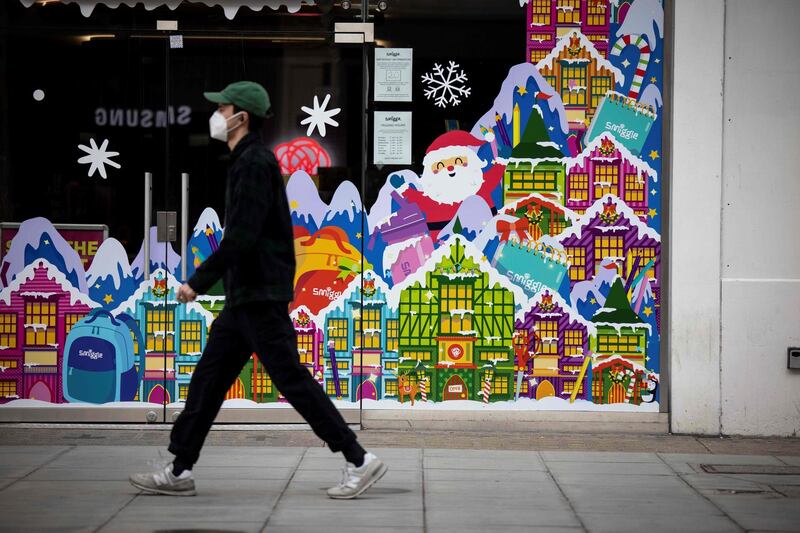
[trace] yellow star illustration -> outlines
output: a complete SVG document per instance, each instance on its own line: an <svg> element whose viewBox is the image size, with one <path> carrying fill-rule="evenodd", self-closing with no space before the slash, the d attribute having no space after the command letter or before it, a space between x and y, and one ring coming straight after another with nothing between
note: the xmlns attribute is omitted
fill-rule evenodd
<svg viewBox="0 0 800 533"><path fill-rule="evenodd" d="M650 154L649 155L652 160L659 158L659 154L657 150L651 150Z"/></svg>
<svg viewBox="0 0 800 533"><path fill-rule="evenodd" d="M296 209L298 206L299 205L297 201L296 200L292 200L290 203L290 208L292 209Z"/></svg>
<svg viewBox="0 0 800 533"><path fill-rule="evenodd" d="M591 298L590 301L591 304L596 304L596 300L595 298Z"/></svg>
<svg viewBox="0 0 800 533"><path fill-rule="evenodd" d="M656 76L652 76L650 79L651 82L653 83L657 83L657 80Z"/></svg>
<svg viewBox="0 0 800 533"><path fill-rule="evenodd" d="M518 94L521 96L525 95L528 92L526 88L524 87L518 87L517 90Z"/></svg>
<svg viewBox="0 0 800 533"><path fill-rule="evenodd" d="M653 217L657 216L657 210L653 208L650 208L648 212L648 216Z"/></svg>
<svg viewBox="0 0 800 533"><path fill-rule="evenodd" d="M113 302L113 298L110 294L106 294L103 299L103 301L107 304L109 304Z"/></svg>
<svg viewBox="0 0 800 533"><path fill-rule="evenodd" d="M356 235L357 239L361 239L362 235L361 232L360 232L356 233Z"/></svg>
<svg viewBox="0 0 800 533"><path fill-rule="evenodd" d="M643 311L643 314L648 317L652 314L653 311L652 310L649 306L646 306Z"/></svg>
<svg viewBox="0 0 800 533"><path fill-rule="evenodd" d="M587 127L591 125L591 119L587 117L583 122Z"/></svg>

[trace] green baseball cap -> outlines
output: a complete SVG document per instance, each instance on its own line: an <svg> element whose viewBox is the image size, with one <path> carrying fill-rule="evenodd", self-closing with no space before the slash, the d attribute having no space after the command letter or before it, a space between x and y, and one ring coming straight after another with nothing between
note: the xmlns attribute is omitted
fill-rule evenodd
<svg viewBox="0 0 800 533"><path fill-rule="evenodd" d="M204 97L208 100L215 103L225 105L232 104L259 117L266 117L271 105L268 93L263 86L258 83L250 81L238 81L230 84L219 92L204 92Z"/></svg>

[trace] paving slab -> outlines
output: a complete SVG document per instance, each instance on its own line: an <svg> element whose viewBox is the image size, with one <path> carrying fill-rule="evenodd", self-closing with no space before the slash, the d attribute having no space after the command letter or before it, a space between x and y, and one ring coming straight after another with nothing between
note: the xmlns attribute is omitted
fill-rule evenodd
<svg viewBox="0 0 800 533"><path fill-rule="evenodd" d="M742 527L748 530L759 529L778 531L800 531L800 499L783 497L775 494L750 494L744 493L732 495L710 495L709 499Z"/></svg>
<svg viewBox="0 0 800 533"><path fill-rule="evenodd" d="M334 524L339 524L350 529L350 526L372 527L373 531L380 530L384 527L408 527L421 528L423 524L423 512L410 512L406 509L382 510L378 513L354 513L352 508L310 509L283 508L280 506L273 511L267 524L267 531L271 533L273 527L280 526L296 525L300 522L311 530L323 530L328 531L327 526Z"/></svg>
<svg viewBox="0 0 800 533"><path fill-rule="evenodd" d="M635 462L628 463L619 461L615 462L553 462L551 463L546 461L549 471L554 475L564 474L601 475L611 474L612 475L637 475L660 476L674 476L673 470L663 463Z"/></svg>
<svg viewBox="0 0 800 533"><path fill-rule="evenodd" d="M637 463L660 463L661 461L656 453L642 453L628 452L624 453L606 452L580 451L543 451L539 453L541 457L546 463L561 462L600 462L605 463L614 462Z"/></svg>
<svg viewBox="0 0 800 533"><path fill-rule="evenodd" d="M105 533L146 533L150 532L167 533L188 533L192 532L213 533L260 533L263 528L263 522L213 521L186 518L177 524L150 524L137 520L115 517L98 531ZM271 527L269 533L273 533Z"/></svg>
<svg viewBox="0 0 800 533"><path fill-rule="evenodd" d="M547 472L535 470L521 470L513 469L509 470L491 469L470 469L448 468L425 468L425 472L426 480L455 481L470 481L481 483L493 481L528 481L533 483L552 479Z"/></svg>
<svg viewBox="0 0 800 533"><path fill-rule="evenodd" d="M627 506L621 506L616 513L605 513L580 512L579 516L587 531L594 533L618 533L622 531L639 531L673 533L680 531L685 531L695 533L728 533L743 530L726 516L704 516L677 514L648 514L638 511L630 512L632 508Z"/></svg>
<svg viewBox="0 0 800 533"><path fill-rule="evenodd" d="M450 507L426 508L426 525L430 531L437 531L442 527L484 527L484 531L504 531L509 527L538 526L567 527L580 527L580 522L571 510L557 509L532 509L519 505L512 505L499 510L495 501L495 505L479 509L466 508L457 504Z"/></svg>
<svg viewBox="0 0 800 533"><path fill-rule="evenodd" d="M779 465L784 464L774 456L715 454L670 454L660 453L659 456L672 468L680 473L698 473L697 465L704 464L727 465Z"/></svg>
<svg viewBox="0 0 800 533"><path fill-rule="evenodd" d="M537 456L525 456L517 458L513 456L509 456L495 457L489 453L482 456L468 457L460 457L456 452L450 456L425 456L423 459L423 465L425 469L454 469L499 470L511 470L542 471L546 470L543 461Z"/></svg>

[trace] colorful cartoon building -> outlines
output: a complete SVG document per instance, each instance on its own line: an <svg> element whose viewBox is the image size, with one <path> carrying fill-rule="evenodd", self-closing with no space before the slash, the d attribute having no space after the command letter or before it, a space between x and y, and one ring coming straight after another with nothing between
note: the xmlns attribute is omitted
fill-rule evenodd
<svg viewBox="0 0 800 533"><path fill-rule="evenodd" d="M578 31L587 37L603 57L607 57L609 44L609 24L613 5L609 6L609 0L528 0L526 8L527 19L526 42L527 61L535 64L544 59L556 44L556 40L573 31Z"/></svg>
<svg viewBox="0 0 800 533"><path fill-rule="evenodd" d="M644 367L627 360L621 356L615 355L594 366L592 370L592 398L594 403L599 404L630 403L637 405L642 404L642 392L647 389L648 383L646 377L649 373Z"/></svg>
<svg viewBox="0 0 800 533"><path fill-rule="evenodd" d="M515 291L519 289L492 268L471 244L458 237L452 237L437 249L423 268L394 288L399 291L399 373L407 376L412 384L426 378L431 385L427 397L435 401L454 400L482 400L481 385L487 376L491 376L491 401L507 400L513 396L512 379L514 368L512 345Z"/></svg>
<svg viewBox="0 0 800 533"><path fill-rule="evenodd" d="M575 131L585 131L590 124L596 109L607 92L614 90L616 84L621 84L624 79L622 72L603 56L589 39L582 32L574 31L563 36L548 55L538 62L536 67L552 87L559 92L567 114L570 130Z"/></svg>
<svg viewBox="0 0 800 533"><path fill-rule="evenodd" d="M371 271L366 271L363 276L357 276L340 296L318 314L319 323L324 329L324 387L328 395L351 401L366 399L380 399L387 395L392 396L397 394L396 367L398 348L398 319L396 306L390 306L388 300L389 288L381 278Z"/></svg>
<svg viewBox="0 0 800 533"><path fill-rule="evenodd" d="M16 275L11 283L0 291L0 377L0 404L19 398L34 399L54 403L64 403L62 383L63 348L71 327L98 305L85 294L78 291L55 266L43 259L38 259Z"/></svg>
<svg viewBox="0 0 800 533"><path fill-rule="evenodd" d="M567 164L566 191L565 206L582 215L598 199L608 194L624 199L626 203L644 223L648 220L648 203L651 186L657 178L656 171L645 162L630 153L622 144L618 143L612 134L603 134L594 139L578 156L569 160Z"/></svg>
<svg viewBox="0 0 800 533"><path fill-rule="evenodd" d="M151 403L169 403L185 399L192 374L206 343L208 326L213 320L213 314L198 303L180 304L174 295L180 284L173 276L162 269L152 272L150 279L143 281L140 287L129 299L114 310L112 314L127 313L133 317L139 326L146 344L145 370L138 397L141 401Z"/></svg>
<svg viewBox="0 0 800 533"><path fill-rule="evenodd" d="M649 227L620 199L611 195L604 195L591 206L576 224L557 237L571 261L569 275L572 286L585 280L591 280L597 273L597 269L604 258L614 260L617 264L618 273L627 283L641 277L644 268L650 265L644 273L653 295L655 308L651 312L660 313L661 246L659 233Z"/></svg>
<svg viewBox="0 0 800 533"><path fill-rule="evenodd" d="M557 293L545 290L531 300L529 309L516 322L517 339L522 341L531 357L527 364L521 367L519 359L514 363L518 370L525 372L521 394L537 399L554 396L561 398L570 399L577 388L575 398L588 400L590 372L588 372L590 339L595 329L593 324L587 321Z"/></svg>
<svg viewBox="0 0 800 533"><path fill-rule="evenodd" d="M507 161L501 161L507 165L503 177L503 200L505 204L533 193L537 193L548 199L563 204L565 179L564 155L557 144L550 140L538 104L531 113L519 142L513 149Z"/></svg>
<svg viewBox="0 0 800 533"><path fill-rule="evenodd" d="M571 225L578 217L577 213L539 194L533 193L505 206L504 213L520 219L524 219L527 223L526 227L527 235L530 239L538 240L545 235L558 235ZM498 224L498 234L505 227Z"/></svg>

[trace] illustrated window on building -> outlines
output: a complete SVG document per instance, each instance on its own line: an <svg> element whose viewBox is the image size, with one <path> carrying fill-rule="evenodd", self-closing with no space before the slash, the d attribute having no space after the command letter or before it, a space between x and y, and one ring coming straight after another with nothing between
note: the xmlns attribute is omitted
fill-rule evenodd
<svg viewBox="0 0 800 533"><path fill-rule="evenodd" d="M396 380L392 379L393 380L388 380L384 382L384 388L385 388L384 392L385 396L397 396L398 392L398 385Z"/></svg>
<svg viewBox="0 0 800 533"><path fill-rule="evenodd" d="M655 258L655 248L651 247L633 247L628 250L626 266L627 264L627 274L629 278L635 278L650 261ZM655 279L655 262L648 271L648 274L651 279ZM632 272L636 257L640 258L639 264L636 268L635 272Z"/></svg>
<svg viewBox="0 0 800 533"><path fill-rule="evenodd" d="M528 191L532 189L533 185L533 175L531 172L519 170L508 170L509 182L508 190L517 190Z"/></svg>
<svg viewBox="0 0 800 533"><path fill-rule="evenodd" d="M565 218L561 215L557 213L552 213L551 215L549 227L549 233L552 235L557 235L566 229L567 225Z"/></svg>
<svg viewBox="0 0 800 533"><path fill-rule="evenodd" d="M272 394L273 390L272 386L272 382L267 373L261 372L257 372L254 377L253 388L254 394L264 395L267 394Z"/></svg>
<svg viewBox="0 0 800 533"><path fill-rule="evenodd" d="M636 334L599 334L597 338L598 352L606 354L641 354L640 345L641 337Z"/></svg>
<svg viewBox="0 0 800 533"><path fill-rule="evenodd" d="M581 0L558 0L557 7L557 18L558 24L576 24L580 23L580 6Z"/></svg>
<svg viewBox="0 0 800 533"><path fill-rule="evenodd" d="M551 0L530 0L531 20L533 25L540 25L547 26L551 25Z"/></svg>
<svg viewBox="0 0 800 533"><path fill-rule="evenodd" d="M492 381L491 394L498 394L503 395L509 393L509 380L508 376L495 376Z"/></svg>
<svg viewBox="0 0 800 533"><path fill-rule="evenodd" d="M593 76L591 82L591 108L596 109L607 92L611 90L611 78L608 76Z"/></svg>
<svg viewBox="0 0 800 533"><path fill-rule="evenodd" d="M65 335L68 335L74 325L84 317L85 315L81 313L65 313Z"/></svg>
<svg viewBox="0 0 800 533"><path fill-rule="evenodd" d="M363 349L381 349L381 312L380 308L365 308L360 311L359 318L354 318L354 343L359 346L363 342Z"/></svg>
<svg viewBox="0 0 800 533"><path fill-rule="evenodd" d="M297 345L300 361L302 364L313 364L313 334L303 333L297 335Z"/></svg>
<svg viewBox="0 0 800 533"><path fill-rule="evenodd" d="M431 358L431 352L424 350L417 351L409 351L401 353L401 357L408 359L423 361L429 361Z"/></svg>
<svg viewBox="0 0 800 533"><path fill-rule="evenodd" d="M607 3L603 1L587 0L587 25L592 26L605 26L607 19L606 15L607 11Z"/></svg>
<svg viewBox="0 0 800 533"><path fill-rule="evenodd" d="M603 398L603 381L602 374L597 373L593 375L592 384L592 395L594 399Z"/></svg>
<svg viewBox="0 0 800 533"><path fill-rule="evenodd" d="M0 372L5 370L18 368L18 362L17 360L9 359L2 359L4 360L0 360Z"/></svg>
<svg viewBox="0 0 800 533"><path fill-rule="evenodd" d="M635 173L627 173L625 176L625 191L624 198L627 203L643 203L645 200L645 188L646 180L642 177Z"/></svg>
<svg viewBox="0 0 800 533"><path fill-rule="evenodd" d="M530 62L534 64L538 63L546 57L550 51L546 49L531 49L530 54Z"/></svg>
<svg viewBox="0 0 800 533"><path fill-rule="evenodd" d="M9 348L17 348L17 315L14 313L4 313L0 315L0 346L5 346Z"/></svg>
<svg viewBox="0 0 800 533"><path fill-rule="evenodd" d="M582 281L586 279L586 249L582 247L565 247L565 252L572 262L569 271L569 276L571 281Z"/></svg>
<svg viewBox="0 0 800 533"><path fill-rule="evenodd" d="M510 356L507 352L489 351L481 351L479 354L479 361L508 360Z"/></svg>
<svg viewBox="0 0 800 533"><path fill-rule="evenodd" d="M337 361L337 368L340 370L348 370L349 368L349 362L347 361Z"/></svg>
<svg viewBox="0 0 800 533"><path fill-rule="evenodd" d="M0 398L7 398L17 396L17 384L16 380L0 380Z"/></svg>
<svg viewBox="0 0 800 533"><path fill-rule="evenodd" d="M558 323L554 320L541 320L539 321L535 321L534 326L536 334L539 336L539 349L536 353L547 355L558 355Z"/></svg>
<svg viewBox="0 0 800 533"><path fill-rule="evenodd" d="M471 331L473 328L472 316L473 306L473 287L470 285L454 284L443 284L440 288L440 304L441 308L440 333L445 334L458 334L463 331Z"/></svg>
<svg viewBox="0 0 800 533"><path fill-rule="evenodd" d="M569 179L570 188L569 193L569 201L589 201L589 178L588 173L582 172L570 174Z"/></svg>
<svg viewBox="0 0 800 533"><path fill-rule="evenodd" d="M556 76L552 75L543 75L544 80L555 90L557 86L557 80Z"/></svg>
<svg viewBox="0 0 800 533"><path fill-rule="evenodd" d="M329 378L326 382L326 393L331 396L336 395L336 390L334 380ZM342 396L348 396L348 381L344 380L340 380L340 391Z"/></svg>
<svg viewBox="0 0 800 533"><path fill-rule="evenodd" d="M561 95L564 105L571 105L582 106L586 105L587 72L585 65L573 64L563 61L561 68Z"/></svg>
<svg viewBox="0 0 800 533"><path fill-rule="evenodd" d="M584 338L583 331L579 330L570 330L565 330L564 341L564 354L568 357L583 355L583 342Z"/></svg>
<svg viewBox="0 0 800 533"><path fill-rule="evenodd" d="M181 354L199 354L201 351L201 336L202 322L198 320L185 320L181 322Z"/></svg>
<svg viewBox="0 0 800 533"><path fill-rule="evenodd" d="M568 393L572 393L574 391L575 387L575 381L564 381L563 386L563 391ZM581 394L583 391L583 381L581 381L580 384L578 391L578 394Z"/></svg>
<svg viewBox="0 0 800 533"><path fill-rule="evenodd" d="M386 370L396 370L398 367L398 361L394 360L388 360L390 361L385 361L383 366L385 371Z"/></svg>
<svg viewBox="0 0 800 533"><path fill-rule="evenodd" d="M334 341L334 347L336 351L347 351L348 321L346 318L329 318L327 321L328 338Z"/></svg>
<svg viewBox="0 0 800 533"><path fill-rule="evenodd" d="M595 272L604 258L624 258L623 251L623 236L605 235L602 236L597 236L594 238L595 266Z"/></svg>
<svg viewBox="0 0 800 533"><path fill-rule="evenodd" d="M399 343L399 319L387 319L386 322L386 351L397 351Z"/></svg>
<svg viewBox="0 0 800 533"><path fill-rule="evenodd" d="M598 199L607 194L618 195L619 189L619 169L617 164L595 164L594 184L595 190L595 199Z"/></svg>
<svg viewBox="0 0 800 533"><path fill-rule="evenodd" d="M178 372L181 374L190 374L194 373L195 365L187 365L179 364L178 367Z"/></svg>
<svg viewBox="0 0 800 533"><path fill-rule="evenodd" d="M175 317L174 308L170 308L166 310L162 309L147 309L146 314L146 345L148 351L167 352L174 352L174 339Z"/></svg>
<svg viewBox="0 0 800 533"><path fill-rule="evenodd" d="M45 346L54 344L56 341L56 302L49 302L29 301L25 303L26 344L29 346Z"/></svg>
<svg viewBox="0 0 800 533"><path fill-rule="evenodd" d="M557 191L558 171L550 171L538 170L533 172L533 189L537 191Z"/></svg>
<svg viewBox="0 0 800 533"><path fill-rule="evenodd" d="M188 396L188 392L189 386L188 384L179 384L178 387L178 396L179 400L186 400Z"/></svg>

